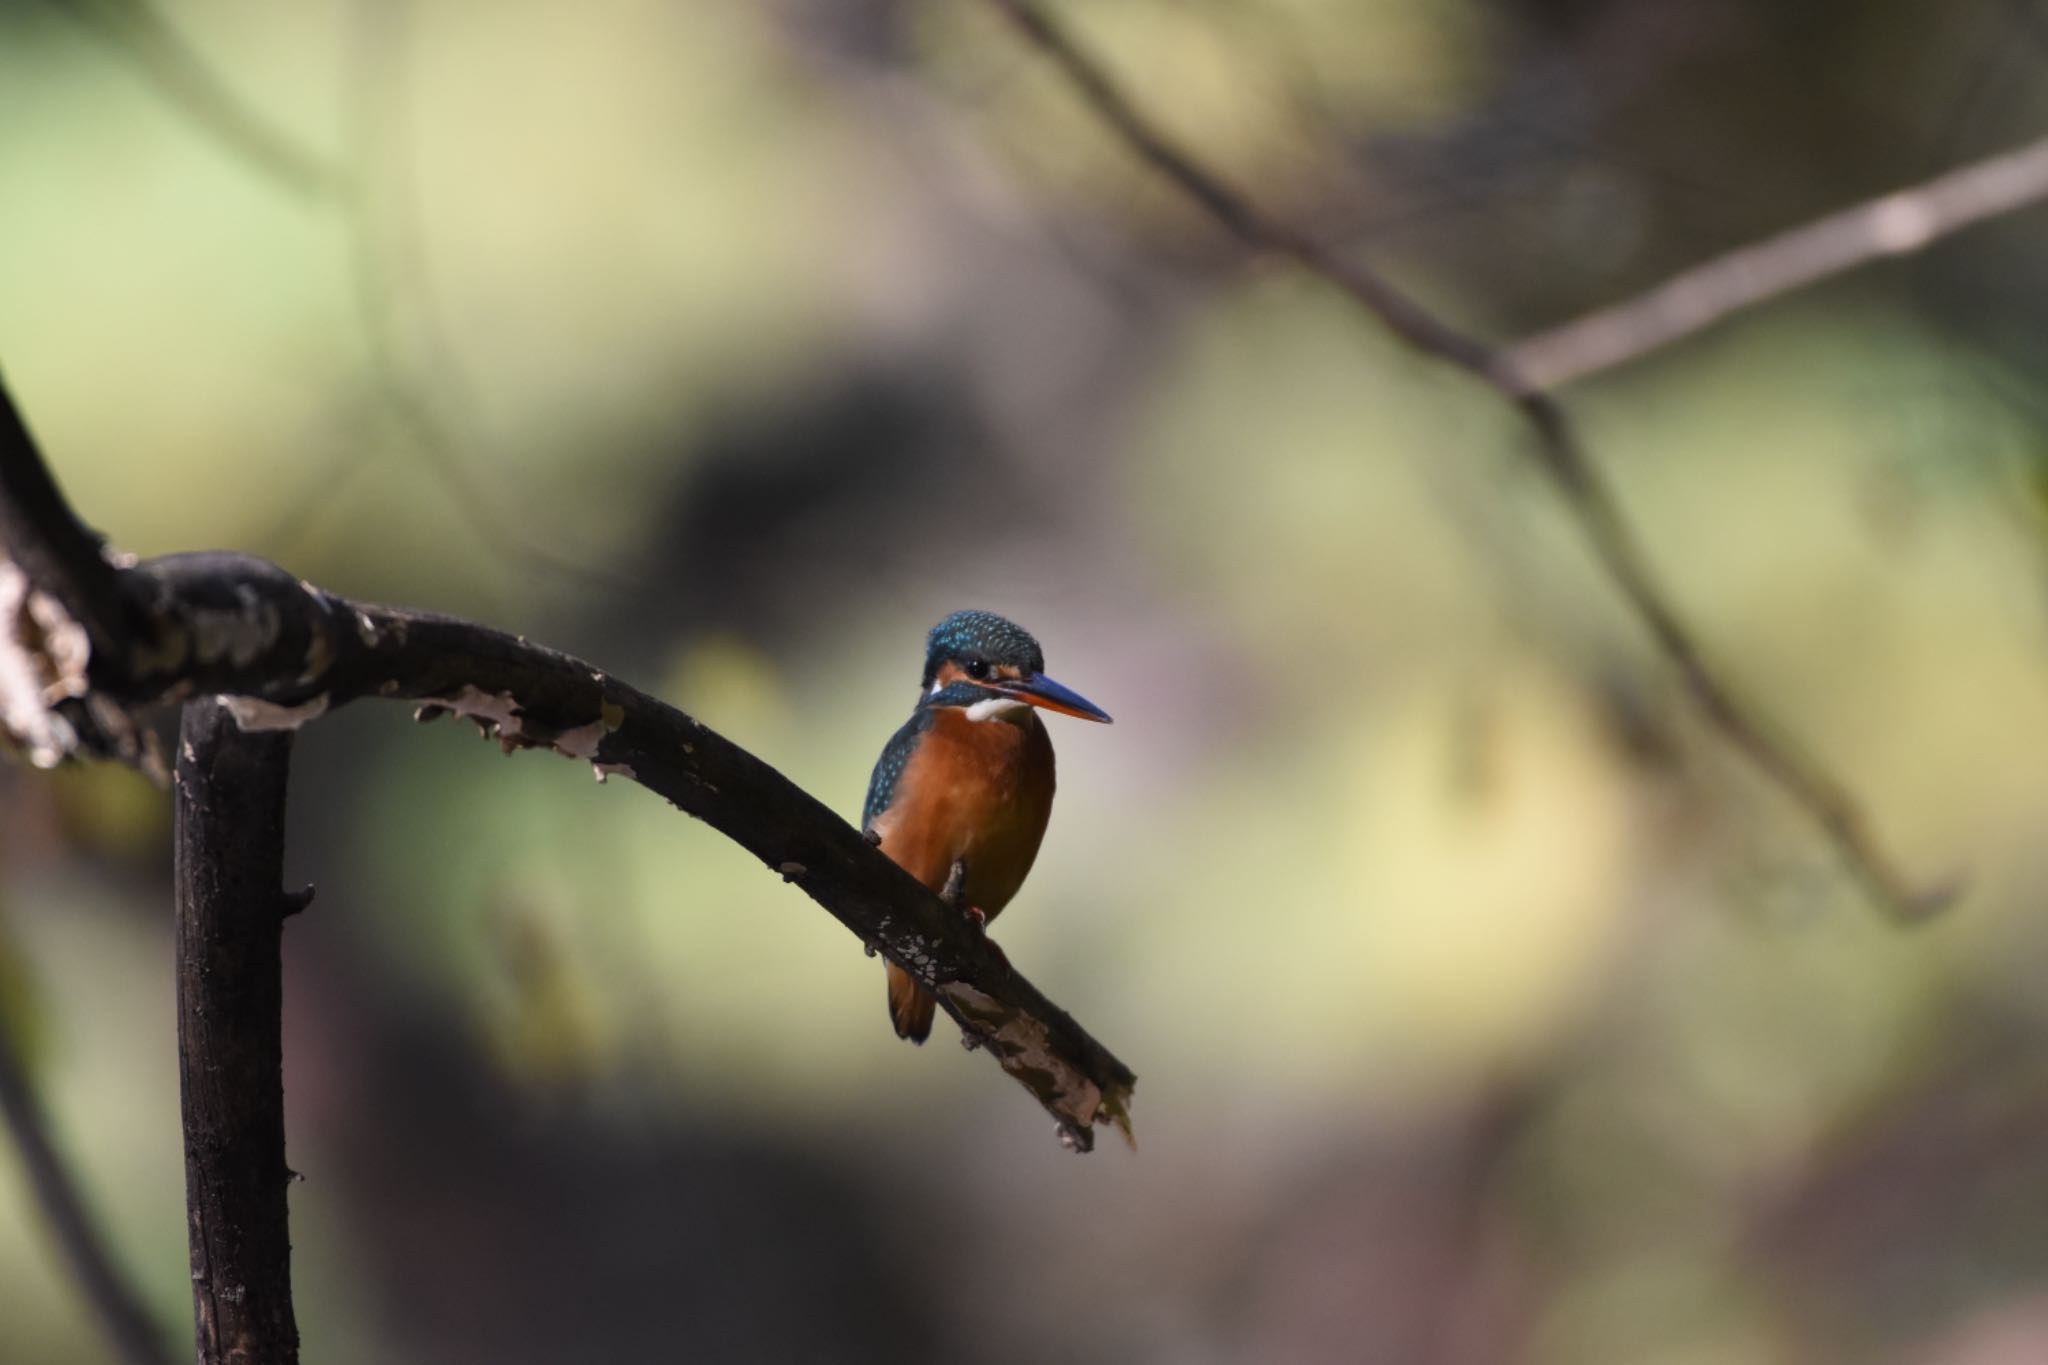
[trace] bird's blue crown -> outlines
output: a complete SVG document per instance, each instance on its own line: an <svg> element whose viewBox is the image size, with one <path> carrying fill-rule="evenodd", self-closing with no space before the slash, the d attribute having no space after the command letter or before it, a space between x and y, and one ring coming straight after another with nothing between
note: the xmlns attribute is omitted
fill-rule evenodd
<svg viewBox="0 0 2048 1365"><path fill-rule="evenodd" d="M943 662L978 660L993 665L1011 665L1030 675L1044 672L1043 652L1034 637L1010 620L990 612L963 609L948 616L930 631L923 683L929 689Z"/></svg>

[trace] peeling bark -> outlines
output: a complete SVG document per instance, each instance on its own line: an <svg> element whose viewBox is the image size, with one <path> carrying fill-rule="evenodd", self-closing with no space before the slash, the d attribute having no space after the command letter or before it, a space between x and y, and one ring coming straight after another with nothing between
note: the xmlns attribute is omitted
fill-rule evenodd
<svg viewBox="0 0 2048 1365"><path fill-rule="evenodd" d="M26 573L10 561L0 560L0 729L37 767L52 767L78 745L77 732L60 708L63 703L90 691L85 672L91 649L85 631L55 599L33 587Z"/></svg>

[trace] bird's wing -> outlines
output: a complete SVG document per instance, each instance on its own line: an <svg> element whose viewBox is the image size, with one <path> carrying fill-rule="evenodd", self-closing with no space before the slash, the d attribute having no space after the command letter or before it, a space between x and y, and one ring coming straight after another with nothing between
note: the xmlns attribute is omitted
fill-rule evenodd
<svg viewBox="0 0 2048 1365"><path fill-rule="evenodd" d="M920 737L932 725L933 711L921 705L895 733L884 748L872 772L863 809L862 828L866 831L890 805L897 786Z"/></svg>

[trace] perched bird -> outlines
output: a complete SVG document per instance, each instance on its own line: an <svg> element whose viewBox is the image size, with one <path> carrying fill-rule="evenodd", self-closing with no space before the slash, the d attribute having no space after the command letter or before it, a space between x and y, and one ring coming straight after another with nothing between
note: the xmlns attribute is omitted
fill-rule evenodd
<svg viewBox="0 0 2048 1365"><path fill-rule="evenodd" d="M1033 636L1000 615L962 610L943 619L929 635L919 700L911 716L886 745L872 773L863 814L863 828L893 860L934 891L947 895L982 926L1013 898L1033 863L1049 820L1055 784L1053 747L1037 713L1041 708L1108 724L1110 715L1043 674L1043 653ZM936 1000L907 972L890 962L887 966L888 1009L898 1036L922 1043L930 1032Z"/></svg>

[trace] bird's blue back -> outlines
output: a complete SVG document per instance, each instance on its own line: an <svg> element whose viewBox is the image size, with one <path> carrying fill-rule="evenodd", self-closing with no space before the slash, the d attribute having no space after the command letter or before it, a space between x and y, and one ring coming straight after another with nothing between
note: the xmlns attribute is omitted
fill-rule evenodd
<svg viewBox="0 0 2048 1365"><path fill-rule="evenodd" d="M911 758L924 734L932 728L940 708L947 706L965 706L986 697L986 693L963 680L921 698L912 714L886 744L872 772L863 811L862 830L869 828L877 817L889 808Z"/></svg>
<svg viewBox="0 0 2048 1365"><path fill-rule="evenodd" d="M872 772L863 809L862 828L867 830L890 805L912 755L923 735L934 722L934 710L921 703L885 745Z"/></svg>

